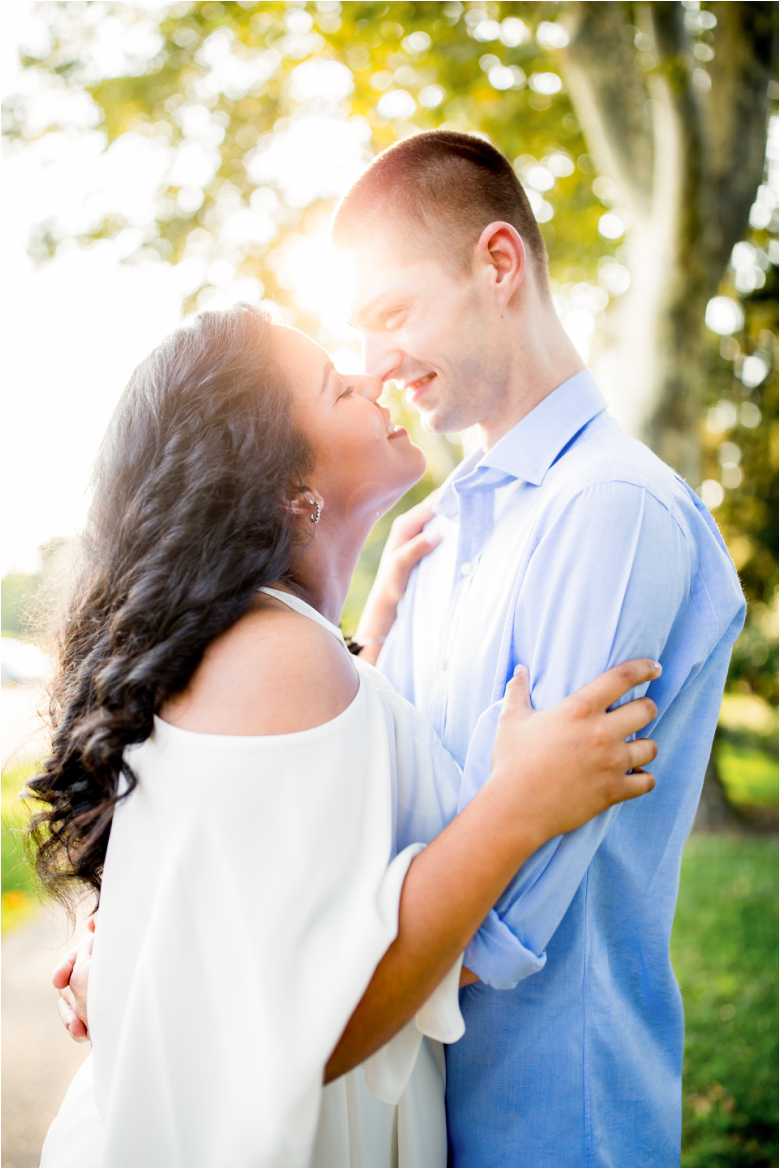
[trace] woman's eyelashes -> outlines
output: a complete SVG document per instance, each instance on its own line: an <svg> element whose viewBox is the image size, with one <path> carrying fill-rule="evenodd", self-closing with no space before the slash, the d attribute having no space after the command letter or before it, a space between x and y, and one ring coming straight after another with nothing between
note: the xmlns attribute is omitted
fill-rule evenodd
<svg viewBox="0 0 780 1169"><path fill-rule="evenodd" d="M337 400L348 397L351 395L355 387L353 385L349 385L338 395Z"/></svg>

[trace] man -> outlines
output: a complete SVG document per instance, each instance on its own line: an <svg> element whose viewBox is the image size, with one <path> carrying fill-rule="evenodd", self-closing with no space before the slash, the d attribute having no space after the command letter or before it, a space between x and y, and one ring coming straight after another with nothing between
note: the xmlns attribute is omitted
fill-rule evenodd
<svg viewBox="0 0 780 1169"><path fill-rule="evenodd" d="M402 384L428 429L445 433L477 425L483 446L449 476L428 529L442 541L415 571L378 664L402 693L425 712L464 771L461 805L471 798L488 776L500 698L518 663L530 667L534 705L547 708L609 666L640 654L660 659L664 675L650 690L660 712L650 732L658 745L655 792L547 845L519 872L466 951L472 983L461 994L467 1034L447 1051L447 1109L453 1166L670 1166L679 1163L683 1010L668 955L682 850L696 809L732 647L745 617L740 585L716 526L694 492L644 446L621 432L557 318L550 296L544 243L521 186L507 160L482 139L444 130L410 137L379 155L343 200L334 219L333 241L352 257L355 277L354 320L363 332L366 372Z"/></svg>
<svg viewBox="0 0 780 1169"><path fill-rule="evenodd" d="M713 521L691 490L646 448L620 431L556 317L549 291L544 244L522 189L508 161L480 138L438 130L407 139L380 155L346 196L334 220L334 242L352 256L356 280L354 318L363 331L367 371L402 383L429 429L449 432L478 425L483 444L444 484L429 531L442 539L414 572L379 663L400 692L423 709L464 771L461 805L469 800L488 776L500 700L517 664L529 666L535 706L548 707L613 664L640 655L661 660L664 674L650 689L660 713L650 732L658 747L655 792L547 845L524 866L467 949L468 984L461 994L467 1034L447 1051L447 1103L451 1161L454 1166L669 1166L679 1163L682 1010L668 954L682 848L691 825L713 736L731 648L745 617L740 585ZM370 627L370 607L358 634L385 634Z"/></svg>

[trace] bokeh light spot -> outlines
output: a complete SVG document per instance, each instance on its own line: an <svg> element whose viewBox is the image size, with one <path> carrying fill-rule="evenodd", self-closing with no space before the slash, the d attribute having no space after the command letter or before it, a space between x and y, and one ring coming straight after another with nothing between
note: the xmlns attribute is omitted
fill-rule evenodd
<svg viewBox="0 0 780 1169"><path fill-rule="evenodd" d="M720 335L732 334L742 328L744 321L744 313L741 307L733 298L725 296L718 296L711 299L708 303L705 314L705 323L710 330Z"/></svg>

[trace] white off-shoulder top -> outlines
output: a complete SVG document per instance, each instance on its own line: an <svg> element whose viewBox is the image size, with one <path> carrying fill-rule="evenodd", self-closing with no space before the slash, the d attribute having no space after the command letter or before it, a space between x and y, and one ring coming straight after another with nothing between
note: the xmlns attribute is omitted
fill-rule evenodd
<svg viewBox="0 0 780 1169"><path fill-rule="evenodd" d="M360 686L350 706L324 725L289 734L244 737L184 731L156 718L151 738L127 753L139 785L116 806L105 867L88 994L92 1054L75 1079L44 1146L43 1166L173 1166L446 1165L442 1056L423 1036L450 1043L463 1033L457 992L460 961L412 1022L361 1068L322 1089L323 1067L397 929L400 890L411 859L446 825L456 809L460 771L429 726L374 668L355 657ZM292 594L266 589L272 595L344 640L339 630Z"/></svg>

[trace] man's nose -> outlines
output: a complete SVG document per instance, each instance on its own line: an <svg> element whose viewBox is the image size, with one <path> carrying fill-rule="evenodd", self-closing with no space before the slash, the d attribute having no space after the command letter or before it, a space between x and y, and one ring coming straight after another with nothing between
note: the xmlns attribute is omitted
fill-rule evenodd
<svg viewBox="0 0 780 1169"><path fill-rule="evenodd" d="M396 348L389 345L386 339L376 335L364 334L363 345L364 370L368 376L379 379L381 383L393 379L396 375L403 361L403 354Z"/></svg>
<svg viewBox="0 0 780 1169"><path fill-rule="evenodd" d="M382 393L383 387L383 383L381 379L368 374L364 374L359 377L359 390L361 395L374 402L378 401Z"/></svg>

